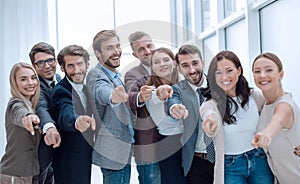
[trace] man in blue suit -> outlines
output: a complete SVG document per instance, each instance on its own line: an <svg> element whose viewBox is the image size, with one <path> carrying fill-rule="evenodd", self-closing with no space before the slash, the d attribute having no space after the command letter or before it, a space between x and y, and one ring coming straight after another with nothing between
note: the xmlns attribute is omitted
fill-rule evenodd
<svg viewBox="0 0 300 184"><path fill-rule="evenodd" d="M103 124L99 127L97 122L97 130L95 144L92 159L94 164L100 166L103 176L103 183L108 184L114 184L118 183L129 184L130 180L131 166L130 166L133 138L132 118L128 107L126 103L129 96L125 92L124 85L120 78L120 73L116 70L120 65L120 59L122 52L120 45L119 38L115 31L111 30L103 30L96 34L93 41L93 46L94 52L99 62L96 67L90 70L87 79L87 85L91 92L96 104L98 112Z"/></svg>
<svg viewBox="0 0 300 184"><path fill-rule="evenodd" d="M52 164L52 158L54 149L60 145L61 139L60 135L57 130L55 122L50 115L49 109L50 101L50 95L54 85L58 83L62 79L56 72L56 68L57 62L55 56L55 49L49 44L44 42L40 42L35 44L30 51L29 56L32 64L38 74L40 82L40 87L41 91L40 94L40 98L36 110L36 112L40 119L40 126L43 132L42 138L39 145L38 155L40 168L39 179L39 184L54 184L54 178Z"/></svg>
<svg viewBox="0 0 300 184"><path fill-rule="evenodd" d="M54 88L51 95L51 114L54 120L57 122L62 141L60 147L57 148L54 154L53 163L55 182L55 184L90 184L91 178L91 157L93 142L93 136L96 125L92 113L96 119L97 118L97 114L93 114L94 106L84 82L88 66L89 56L88 52L80 46L74 45L70 45L61 50L57 58L62 70L65 74L65 76Z"/></svg>
<svg viewBox="0 0 300 184"><path fill-rule="evenodd" d="M167 100L167 109L171 116L176 119L183 119L184 129L183 135L181 139L181 142L183 146L182 151L182 165L184 169L184 174L188 183L212 184L213 182L214 164L208 160L206 145L204 142L204 135L201 124L202 122L199 111L200 105L200 100L201 96L197 93L197 89L206 84L206 78L203 72L204 61L202 59L200 51L196 46L190 45L183 45L179 50L175 58L178 65L178 71L184 76L185 80L180 81L179 83L172 86L173 90L173 96Z"/></svg>

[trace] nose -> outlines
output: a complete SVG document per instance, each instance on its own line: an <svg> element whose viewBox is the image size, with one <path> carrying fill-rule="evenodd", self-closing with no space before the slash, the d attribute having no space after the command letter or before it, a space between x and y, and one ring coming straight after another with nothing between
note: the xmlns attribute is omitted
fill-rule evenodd
<svg viewBox="0 0 300 184"><path fill-rule="evenodd" d="M121 48L118 47L114 47L114 53L120 54L119 53L121 52Z"/></svg>
<svg viewBox="0 0 300 184"><path fill-rule="evenodd" d="M44 68L49 68L50 66L51 65L47 62L45 62Z"/></svg>
<svg viewBox="0 0 300 184"><path fill-rule="evenodd" d="M145 53L146 55L151 54L152 51L150 50L152 49L146 48L145 49Z"/></svg>
<svg viewBox="0 0 300 184"><path fill-rule="evenodd" d="M193 73L197 70L196 69L192 64L189 68L189 73Z"/></svg>
<svg viewBox="0 0 300 184"><path fill-rule="evenodd" d="M31 79L31 77L28 81L29 84L33 84L35 79Z"/></svg>
<svg viewBox="0 0 300 184"><path fill-rule="evenodd" d="M223 71L222 76L223 80L225 80L228 76L225 71L224 73Z"/></svg>

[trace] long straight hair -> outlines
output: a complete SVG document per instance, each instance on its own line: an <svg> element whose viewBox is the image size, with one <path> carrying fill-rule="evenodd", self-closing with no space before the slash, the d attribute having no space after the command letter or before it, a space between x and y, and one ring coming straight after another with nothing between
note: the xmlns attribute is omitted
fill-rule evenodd
<svg viewBox="0 0 300 184"><path fill-rule="evenodd" d="M34 68L30 64L22 62L18 62L20 63L16 63L12 68L10 74L10 90L12 97L18 98L22 100L24 102L28 109L32 109L33 111L36 107L40 96L40 83L38 77L37 78L38 83L37 88L34 94L30 99L31 105L29 104L27 99L26 98L20 91L17 85L16 78L16 73L23 68L27 68L32 70L36 76L38 76Z"/></svg>
<svg viewBox="0 0 300 184"><path fill-rule="evenodd" d="M152 85L156 87L157 87L164 84L159 76L158 76L154 73L152 69L153 63L152 58L154 53L158 53L157 52L166 54L167 55L171 58L174 65L174 67L171 76L171 82L170 80L168 84L171 85L176 84L179 80L179 78L178 73L176 69L176 65L175 58L173 53L170 49L162 47L161 48L155 49L152 53L150 60L151 74L149 79L147 83L147 85Z"/></svg>

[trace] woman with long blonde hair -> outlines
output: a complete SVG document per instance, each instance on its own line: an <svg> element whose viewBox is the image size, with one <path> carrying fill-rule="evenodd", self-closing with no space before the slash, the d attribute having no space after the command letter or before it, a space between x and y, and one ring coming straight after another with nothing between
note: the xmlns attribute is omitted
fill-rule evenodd
<svg viewBox="0 0 300 184"><path fill-rule="evenodd" d="M37 176L39 172L38 155L38 147L40 139L40 130L38 126L40 121L34 110L40 97L40 86L36 71L34 69L30 64L21 62L15 64L12 68L10 74L10 90L12 96L7 105L5 116L6 142L7 142L4 154L0 162L0 184L34 184L38 183Z"/></svg>

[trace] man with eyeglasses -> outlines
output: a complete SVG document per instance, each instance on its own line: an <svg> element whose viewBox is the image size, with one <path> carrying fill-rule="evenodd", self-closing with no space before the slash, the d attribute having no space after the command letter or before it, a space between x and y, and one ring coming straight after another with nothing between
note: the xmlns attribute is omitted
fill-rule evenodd
<svg viewBox="0 0 300 184"><path fill-rule="evenodd" d="M56 128L55 122L49 114L50 96L52 89L62 78L56 73L56 68L57 62L55 58L55 50L49 43L41 42L34 45L31 50L29 54L30 59L33 66L37 72L40 82L40 88L41 90L39 102L36 109L36 112L40 119L40 126L43 131L43 135L39 145L38 155L39 159L40 169L39 180L39 184L54 184L54 177L53 173L52 162L53 150L60 145L61 139L60 135Z"/></svg>

